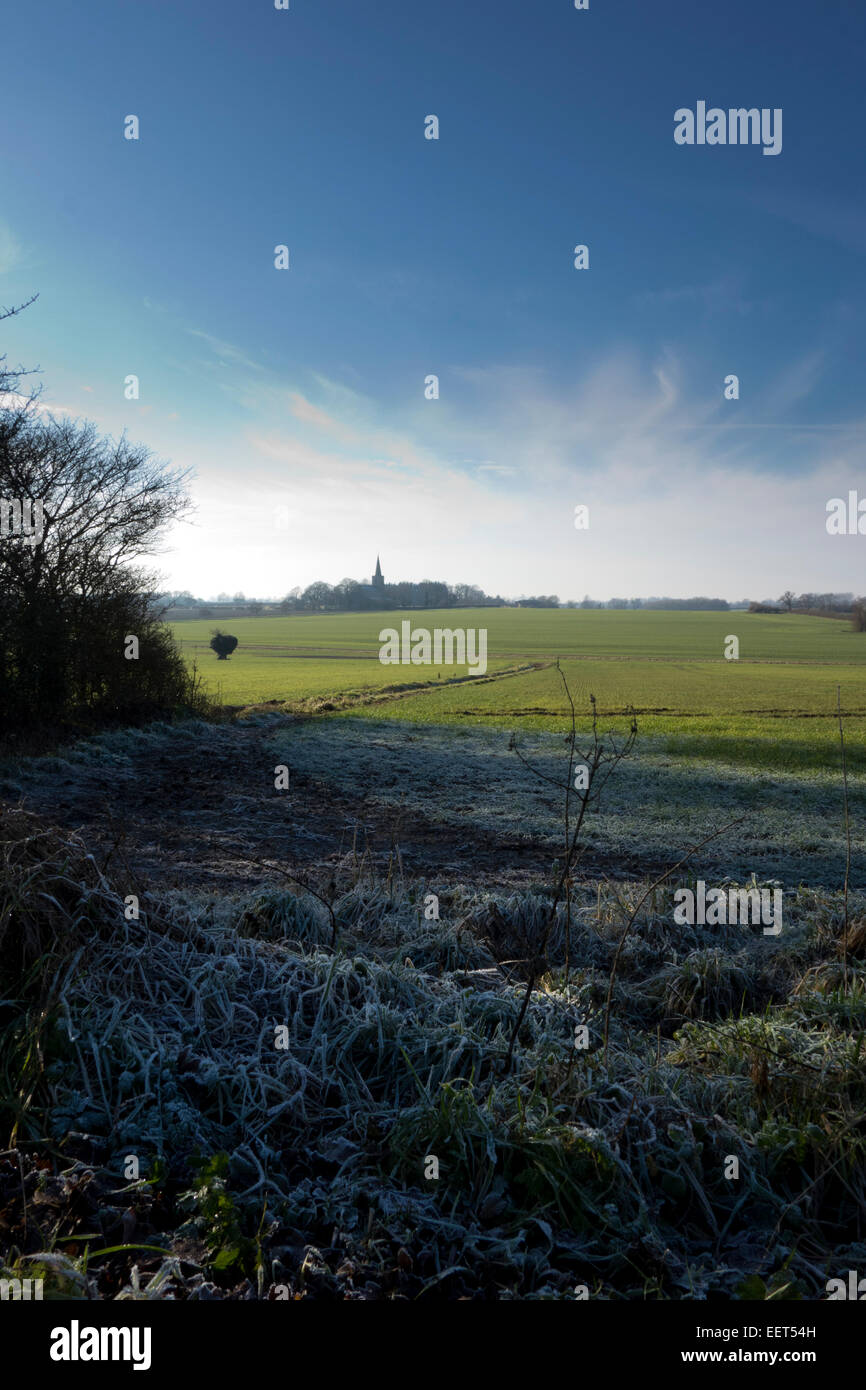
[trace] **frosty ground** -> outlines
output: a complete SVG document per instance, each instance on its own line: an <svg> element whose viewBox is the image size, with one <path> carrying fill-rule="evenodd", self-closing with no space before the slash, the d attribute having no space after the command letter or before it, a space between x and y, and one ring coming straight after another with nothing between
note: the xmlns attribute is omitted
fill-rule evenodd
<svg viewBox="0 0 866 1390"><path fill-rule="evenodd" d="M243 888L262 879L251 859L277 854L293 864L324 867L355 847L381 864L398 848L405 872L508 886L529 882L561 852L563 796L526 770L503 731L348 719L304 719L264 714L221 726L193 723L114 732L83 742L59 756L5 768L0 793L83 833L88 843L117 844L147 882ZM845 873L845 831L840 766L806 774L750 772L740 767L670 758L649 738L639 739L634 756L621 764L587 825L583 873L621 878L665 871L693 844L740 816L743 822L708 845L690 867L693 877L778 879L785 886L839 887ZM564 780L568 757L561 734L523 735L520 750L547 776ZM866 844L863 837L866 777L849 774L852 845L851 882L866 884ZM274 767L282 763L291 771L288 792L274 790Z"/></svg>
<svg viewBox="0 0 866 1390"><path fill-rule="evenodd" d="M260 714L238 722L168 724L104 734L52 756L2 768L0 1103L9 1152L0 1157L0 1261L9 1275L43 1276L53 1297L291 1298L819 1298L839 1271L864 1265L864 946L862 780L849 784L853 832L849 900L844 900L845 847L839 769L794 778L676 762L646 740L618 770L589 826L570 914L551 903L552 864L561 854L561 795L532 775L497 731ZM777 940L755 930L674 925L672 888L695 879L749 881L782 884L786 926ZM747 818L644 900L646 885L720 824ZM533 735L520 748L546 775L565 775L562 736ZM290 768L289 791L274 790L277 765ZM438 896L439 920L424 916L429 893ZM279 1027L288 1028L289 1048L273 1045Z"/></svg>

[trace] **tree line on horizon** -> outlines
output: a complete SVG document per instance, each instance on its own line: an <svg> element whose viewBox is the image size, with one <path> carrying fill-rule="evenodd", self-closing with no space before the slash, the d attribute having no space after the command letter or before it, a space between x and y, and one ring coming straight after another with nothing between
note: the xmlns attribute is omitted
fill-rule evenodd
<svg viewBox="0 0 866 1390"><path fill-rule="evenodd" d="M776 600L766 599L759 602L753 601L748 605L749 611L764 613L794 612L807 615L848 617L855 613L858 606L864 603L863 598L856 598L852 592L842 593L821 593L805 592L796 596L792 590L787 590Z"/></svg>
<svg viewBox="0 0 866 1390"><path fill-rule="evenodd" d="M438 580L407 581L385 585L375 593L367 586L348 579L332 586L319 580L303 589L296 587L280 600L262 600L247 598L241 591L231 595L223 593L212 599L197 597L188 590L171 591L160 596L170 615L179 613L202 618L217 616L216 610L232 609L232 616L349 611L376 611L391 609L521 606L526 608L691 610L702 611L726 611L732 608L748 608L749 599L733 604L724 599L699 596L686 598L656 597L613 598L603 601L586 596L581 600L562 600L556 595L521 596L514 598L487 595L480 587L468 584L450 584Z"/></svg>
<svg viewBox="0 0 866 1390"><path fill-rule="evenodd" d="M349 578L333 586L319 580L302 589L297 585L282 599L259 600L246 597L243 592L223 593L212 599L198 597L188 590L174 590L155 596L170 617L254 616L275 614L378 611L393 609L435 609L516 606L528 608L694 611L748 611L762 613L791 612L822 616L852 616L864 600L856 598L853 593L785 592L776 599L729 601L725 599L700 595L683 598L665 596L595 599L586 594L582 600L562 600L556 595L521 596L514 598L487 595L479 586L464 583L452 584L436 580L408 581L386 584L378 591Z"/></svg>

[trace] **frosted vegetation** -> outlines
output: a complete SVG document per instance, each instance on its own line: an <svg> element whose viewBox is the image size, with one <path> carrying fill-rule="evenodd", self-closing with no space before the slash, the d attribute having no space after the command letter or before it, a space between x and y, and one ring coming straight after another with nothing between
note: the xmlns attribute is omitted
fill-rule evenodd
<svg viewBox="0 0 866 1390"><path fill-rule="evenodd" d="M671 865L687 847L741 814L747 821L706 847L691 867L693 876L780 879L786 888L804 884L838 886L844 877L845 835L838 764L818 771L793 773L754 771L735 766L672 758L646 737L639 737L635 753L619 767L586 829L587 859L620 866ZM561 840L562 796L533 776L509 750L509 735L499 730L339 720L307 723L271 740L275 760L289 759L296 769L338 783L381 804L406 807L408 822L415 810L447 827L465 829L467 839L484 845L491 837L541 839L557 849ZM863 882L866 857L862 828L866 820L866 776L849 773L849 793L853 826L852 873L854 881ZM520 746L548 776L562 775L564 736L534 733L521 736Z"/></svg>
<svg viewBox="0 0 866 1390"><path fill-rule="evenodd" d="M570 906L550 917L549 874L516 891L440 865L433 879L408 873L395 850L385 871L357 847L332 857L309 891L285 878L287 862L272 857L251 891L142 891L122 853L107 856L23 809L6 808L0 821L0 1101L6 1154L0 1157L4 1273L44 1277L52 1296L148 1298L291 1297L575 1298L575 1288L601 1298L823 1298L826 1279L866 1261L859 1216L866 1196L863 1041L866 1010L862 841L856 837L845 936L844 853L838 773L794 778L685 767L642 747L618 769L589 825L589 846ZM497 845L541 838L554 858L561 835L557 794L529 774L499 733L339 720L293 723L261 716L242 728L192 724L105 735L54 758L3 769L6 799L26 797L48 782L113 776L133 790L133 767L182 751L209 777L236 746L263 750L265 771L282 760L296 777L448 830L495 858ZM674 884L751 876L784 886L784 932L775 939L754 928L674 925ZM638 905L650 874L738 812L750 819ZM542 769L562 771L562 736L536 735L523 743ZM850 786L853 826L862 825L862 785ZM126 920L125 897L139 891L140 919ZM423 915L430 891L438 895L439 921ZM129 1155L139 1157L140 1177L124 1176ZM439 1179L424 1177L429 1155L438 1159ZM528 973L538 978L522 1017Z"/></svg>

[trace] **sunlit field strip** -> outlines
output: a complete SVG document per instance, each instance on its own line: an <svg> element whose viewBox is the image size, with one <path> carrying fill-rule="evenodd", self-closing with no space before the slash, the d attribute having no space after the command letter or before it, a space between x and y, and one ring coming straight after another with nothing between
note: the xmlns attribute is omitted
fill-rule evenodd
<svg viewBox="0 0 866 1390"><path fill-rule="evenodd" d="M291 705L326 697L360 699L374 696L386 687L413 683L424 684L436 682L436 668L405 666L383 666L377 661L354 661L337 658L307 657L279 661L249 653L241 654L240 650L227 661L218 663L212 652L185 652L189 661L195 659L208 691L226 705L284 702ZM466 666L442 669L442 680L468 675ZM510 666L511 662L488 662L488 675Z"/></svg>
<svg viewBox="0 0 866 1390"><path fill-rule="evenodd" d="M604 657L611 659L669 658L716 660L723 656L725 640L731 634L739 637L741 661L833 662L866 665L866 639L843 621L787 615L765 615L740 612L677 612L594 610L458 609L387 613L296 615L232 619L197 619L175 623L172 628L186 651L206 653L215 626L237 635L240 644L234 661L242 662L245 647L257 648L270 659L298 654L341 655L347 659L378 661L379 631L408 619L417 628L487 628L489 660L545 659L559 656Z"/></svg>
<svg viewBox="0 0 866 1390"><path fill-rule="evenodd" d="M709 666L705 669L642 663L629 668L635 679L623 681L618 663L563 663L582 729L588 727L589 693L595 694L602 727L627 730L627 704L634 703L641 738L660 741L671 755L767 767L816 768L839 764L839 734L836 712L836 684L841 686L846 742L851 768L866 768L866 695L863 679L846 668L822 668L807 673L786 668ZM570 725L570 712L558 672L548 668L480 686L448 687L357 710L358 715L423 723L525 730L565 731Z"/></svg>
<svg viewBox="0 0 866 1390"><path fill-rule="evenodd" d="M728 712L739 717L772 715L778 718L830 715L835 713L837 684L840 688L845 714L866 714L866 681L858 669L847 666L794 667L720 662L711 663L578 661L565 659L562 665L579 713L588 711L590 693L595 695L601 713L624 713L633 706L643 718L658 715L705 718ZM522 719L555 719L566 714L569 707L561 679L553 666L490 680L438 685L433 668L308 658L282 662L236 653L228 662L202 661L201 669L211 689L221 686L225 703L277 700L289 702L318 696L381 691L382 687L418 683L425 686L424 692L399 699L401 710L423 708L425 719L489 717L497 713ZM442 678L466 674L466 667L443 669ZM509 668L502 661L490 663L488 676Z"/></svg>

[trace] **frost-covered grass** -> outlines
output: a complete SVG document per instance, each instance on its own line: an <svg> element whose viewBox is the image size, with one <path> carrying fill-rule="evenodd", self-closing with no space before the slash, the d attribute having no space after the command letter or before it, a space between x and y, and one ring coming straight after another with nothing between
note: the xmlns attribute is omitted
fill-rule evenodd
<svg viewBox="0 0 866 1390"><path fill-rule="evenodd" d="M548 903L543 888L504 897L458 883L440 892L440 921L423 916L428 883L385 883L349 857L334 878L335 945L326 908L311 895L276 882L238 898L186 892L141 900L138 921L124 915L124 883L107 879L84 846L20 812L6 812L1 825L0 931L5 999L18 998L0 1042L6 1128L22 1156L5 1186L8 1270L42 1271L54 1296L143 1297L265 1296L272 1283L286 1283L296 1296L571 1298L577 1285L607 1299L761 1296L767 1288L814 1299L837 1271L862 1266L866 1079L862 1063L866 927L850 930L845 975L841 895L809 888L787 893L783 937L770 939L754 929L675 926L669 886L650 896L623 948L613 993L609 1051L602 1047L604 1007L613 955L642 889L626 880L576 887L570 934L571 979L563 971L568 921L561 909L508 1069L504 1064L525 988L520 960L542 940ZM855 891L848 905L852 923L862 920L865 899ZM140 1178L123 1176L129 1154L140 1159ZM15 1223L23 1181L28 1220ZM587 1026L588 1047L574 1047L578 1025ZM71 1158L87 1142L90 1158Z"/></svg>
<svg viewBox="0 0 866 1390"><path fill-rule="evenodd" d="M636 753L620 766L605 792L600 811L591 814L586 825L587 861L598 855L625 868L651 863L673 864L687 848L738 815L746 821L706 847L689 867L693 877L779 878L787 888L802 884L838 886L844 879L845 838L839 761L825 769L795 772L754 770L740 765L671 758L659 740L639 735ZM508 747L509 734L499 730L340 719L313 722L276 732L270 742L275 759L383 805L402 807L409 825L414 811L452 831L465 831L466 841L488 844L492 835L507 841L541 837L557 854L561 843L562 797L528 772ZM852 882L866 887L866 776L848 771L852 835ZM520 745L546 775L563 779L568 760L561 734L525 734Z"/></svg>
<svg viewBox="0 0 866 1390"><path fill-rule="evenodd" d="M609 784L599 810L590 813L585 831L586 863L616 875L674 863L687 848L734 818L745 821L706 846L688 867L693 878L780 879L787 889L804 883L834 888L843 882L845 866L845 837L839 750L824 767L771 769L669 754L666 740L643 733L640 729L636 749ZM277 762L334 790L343 798L398 812L408 827L417 816L488 850L499 841L509 845L541 840L554 856L560 852L562 797L527 771L509 747L509 732L497 728L419 724L386 719L322 718L298 722L270 712L252 710L241 725L262 735L261 784L263 797ZM108 732L64 749L56 756L0 765L0 795L15 800L36 786L78 784L96 799L107 777L115 789L127 787L132 808L149 763L188 754L193 773L207 783L240 754L237 727L190 722ZM851 883L866 887L866 776L848 763L852 853ZM562 735L535 731L520 735L522 748L549 777L564 778L567 759Z"/></svg>
<svg viewBox="0 0 866 1390"><path fill-rule="evenodd" d="M231 738L231 731L222 726L196 719L174 722L154 721L144 726L106 730L64 745L55 753L36 757L16 758L10 755L0 759L0 797L8 799L25 791L33 781L44 778L70 779L96 772L107 774L122 780L129 773L132 758L158 755L169 749L196 750L205 758L209 750L215 752Z"/></svg>

